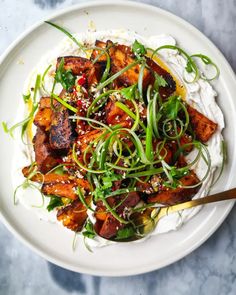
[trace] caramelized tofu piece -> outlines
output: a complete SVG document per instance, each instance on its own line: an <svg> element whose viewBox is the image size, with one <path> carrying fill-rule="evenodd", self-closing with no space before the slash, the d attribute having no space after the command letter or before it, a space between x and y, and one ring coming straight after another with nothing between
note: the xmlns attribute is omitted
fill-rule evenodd
<svg viewBox="0 0 236 295"><path fill-rule="evenodd" d="M38 170L43 173L47 173L49 171L58 164L57 158L55 154L50 147L48 135L41 129L37 127L37 130L33 140L35 155L35 161L37 162Z"/></svg>
<svg viewBox="0 0 236 295"><path fill-rule="evenodd" d="M191 200L192 197L197 193L201 186L202 185L200 185L193 188L186 188L178 187L175 189L168 188L164 188L163 190L156 194L150 195L148 198L148 203L158 203L166 205L172 205L180 203ZM181 178L180 181L184 186L190 186L195 185L199 183L199 179L193 171L192 170L189 174Z"/></svg>
<svg viewBox="0 0 236 295"><path fill-rule="evenodd" d="M74 139L74 128L72 120L69 119L69 110L63 106L59 103L57 103L55 107L56 108L53 112L52 116L52 120L49 133L49 138L50 144L52 149L59 150L66 150L70 148L72 143Z"/></svg>
<svg viewBox="0 0 236 295"><path fill-rule="evenodd" d="M84 225L87 218L87 210L85 206L78 200L75 200L69 205L61 209L57 212L57 219L62 222L64 226L71 230L76 232L81 231Z"/></svg>
<svg viewBox="0 0 236 295"><path fill-rule="evenodd" d="M47 131L49 130L51 123L52 111L50 103L51 100L50 97L42 97L40 100L39 104L39 108L34 118L34 124L44 130Z"/></svg>
<svg viewBox="0 0 236 295"><path fill-rule="evenodd" d="M147 63L148 65L152 70L153 71L163 78L167 83L168 84L164 87L161 86L159 89L160 94L163 99L164 99L170 96L176 89L176 84L173 78L169 72L168 72L157 64L156 62L149 58L146 58ZM153 81L154 83L154 80Z"/></svg>
<svg viewBox="0 0 236 295"><path fill-rule="evenodd" d="M87 72L93 66L92 62L88 59L83 57L73 56L64 56L64 69L67 70L71 70L73 75L81 75ZM62 57L59 57L57 60L57 68L58 68L61 61Z"/></svg>
<svg viewBox="0 0 236 295"><path fill-rule="evenodd" d="M204 143L208 141L217 129L217 124L212 121L202 114L195 109L188 105L187 108L194 133L195 133L197 138L202 142Z"/></svg>

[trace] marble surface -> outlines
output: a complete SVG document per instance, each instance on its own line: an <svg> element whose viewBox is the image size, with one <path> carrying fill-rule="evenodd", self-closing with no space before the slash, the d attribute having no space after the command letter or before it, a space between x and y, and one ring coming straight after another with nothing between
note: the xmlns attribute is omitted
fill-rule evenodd
<svg viewBox="0 0 236 295"><path fill-rule="evenodd" d="M227 219L214 235L203 245L191 254L176 263L157 271L146 274L131 277L117 278L98 277L74 273L63 269L47 262L32 252L12 236L1 223L0 226L0 295L28 295L35 294L39 295L50 294L64 295L69 294L133 294L152 295L156 294L193 295L212 295L236 295L236 234L235 230L236 218L236 207L234 207ZM236 57L235 53L236 37L236 0L205 0L162 0L156 1L142 1L168 10L182 17L197 27L215 43L224 54L236 72ZM23 31L36 21L56 10L83 1L69 0L0 0L0 53Z"/></svg>

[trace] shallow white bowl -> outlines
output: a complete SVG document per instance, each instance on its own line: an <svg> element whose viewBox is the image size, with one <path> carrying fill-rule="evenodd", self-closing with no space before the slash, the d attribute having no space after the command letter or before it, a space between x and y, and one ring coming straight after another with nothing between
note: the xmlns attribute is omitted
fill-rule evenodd
<svg viewBox="0 0 236 295"><path fill-rule="evenodd" d="M188 254L202 244L220 225L228 214L235 202L224 202L205 206L196 216L179 230L154 237L142 243L123 243L99 249L93 253L87 251L81 241L74 253L71 246L74 234L57 225L41 221L32 213L20 205L13 206L13 188L11 182L11 162L13 150L13 141L1 131L0 162L0 218L6 225L10 231L33 250L46 259L65 268L75 271L97 275L117 276L138 274L160 268L174 262ZM236 134L236 102L234 98L236 91L235 75L226 60L216 47L201 33L191 25L179 18L163 10L147 5L126 1L113 4L109 2L99 2L80 5L65 9L51 17L50 20L68 27L74 32L81 32L87 30L89 21L93 21L96 26L97 30L123 28L133 30L144 36L166 33L173 35L181 46L190 52L206 54L216 61L221 71L220 79L213 85L219 94L218 102L225 115L226 125L224 136L227 142L229 159L228 164L220 181L213 191L221 191L236 186L236 181L234 175L236 168L236 152L235 148ZM1 58L0 63L0 116L1 120L13 122L18 104L21 99L22 87L27 76L42 55L57 44L64 37L60 32L41 22L26 32L12 44ZM18 64L18 60L24 60L24 64Z"/></svg>

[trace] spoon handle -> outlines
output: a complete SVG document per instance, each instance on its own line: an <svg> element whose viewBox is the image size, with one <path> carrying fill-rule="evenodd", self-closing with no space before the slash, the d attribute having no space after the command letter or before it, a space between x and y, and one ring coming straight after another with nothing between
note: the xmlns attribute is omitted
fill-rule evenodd
<svg viewBox="0 0 236 295"><path fill-rule="evenodd" d="M205 197L189 201L179 204L167 207L162 208L160 213L161 213L159 217L175 212L194 207L200 205L216 202L221 201L233 199L236 199L236 188L234 188L229 190Z"/></svg>

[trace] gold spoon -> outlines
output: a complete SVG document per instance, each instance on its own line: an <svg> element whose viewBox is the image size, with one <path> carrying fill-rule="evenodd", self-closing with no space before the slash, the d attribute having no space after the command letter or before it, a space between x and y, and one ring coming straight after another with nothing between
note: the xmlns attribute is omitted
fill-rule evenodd
<svg viewBox="0 0 236 295"><path fill-rule="evenodd" d="M118 242L127 242L136 240L140 239L148 234L154 230L159 220L163 217L172 213L187 209L201 205L225 200L236 199L236 188L226 191L205 197L189 201L175 205L171 206L158 208L156 207L150 207L141 212L136 212L131 214L130 218L131 222L137 230L137 234L129 238L122 239L116 240L118 239L111 239Z"/></svg>

